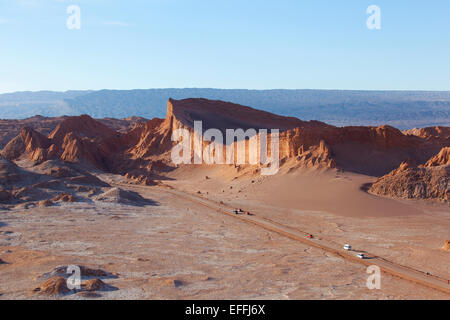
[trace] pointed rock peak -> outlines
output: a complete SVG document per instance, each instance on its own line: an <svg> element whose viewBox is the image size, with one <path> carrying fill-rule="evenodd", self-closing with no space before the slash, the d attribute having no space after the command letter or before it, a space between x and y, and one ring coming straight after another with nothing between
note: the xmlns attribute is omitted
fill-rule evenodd
<svg viewBox="0 0 450 320"><path fill-rule="evenodd" d="M407 162L402 162L399 167L398 169L399 171L403 171L413 167L409 161L405 161Z"/></svg>
<svg viewBox="0 0 450 320"><path fill-rule="evenodd" d="M167 108L166 121L170 121L173 116L174 116L173 112L175 100L171 98L170 97L167 103Z"/></svg>
<svg viewBox="0 0 450 320"><path fill-rule="evenodd" d="M64 139L67 134L72 132L76 134L81 137L87 137L92 139L101 138L108 138L114 136L116 132L102 123L94 119L87 115L80 115L82 116L70 117L62 121L54 130L50 135L49 138L56 141L56 142L61 143Z"/></svg>
<svg viewBox="0 0 450 320"><path fill-rule="evenodd" d="M381 125L383 126L378 126L376 129L377 133L381 134L385 137L396 136L401 137L399 136L403 136L403 133L399 130L391 126L387 125Z"/></svg>
<svg viewBox="0 0 450 320"><path fill-rule="evenodd" d="M450 165L450 147L445 147L436 155L429 160L424 166L425 167L433 167L446 165Z"/></svg>
<svg viewBox="0 0 450 320"><path fill-rule="evenodd" d="M32 128L30 127L23 127L20 132L20 135L23 137L29 136L40 137L46 137Z"/></svg>
<svg viewBox="0 0 450 320"><path fill-rule="evenodd" d="M28 127L23 127L25 128L22 128L19 136L20 136L24 144L26 149L29 151L33 149L40 148L47 148L50 146L50 142L48 138L33 129Z"/></svg>

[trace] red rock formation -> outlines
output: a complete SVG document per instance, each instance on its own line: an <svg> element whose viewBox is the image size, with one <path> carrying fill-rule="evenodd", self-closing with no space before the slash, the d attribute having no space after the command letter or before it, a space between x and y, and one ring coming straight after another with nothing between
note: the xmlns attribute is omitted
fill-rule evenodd
<svg viewBox="0 0 450 320"><path fill-rule="evenodd" d="M168 151L172 145L171 136L172 131L167 126L168 121L161 119L154 119L149 121L144 125L137 126L123 137L122 140L132 142L128 144L131 148L127 152L134 158L140 158L162 153Z"/></svg>
<svg viewBox="0 0 450 320"><path fill-rule="evenodd" d="M437 127L429 127L417 129L415 129L407 130L403 133L413 135L426 139L430 140L433 139L440 140L444 142L446 141L448 143L450 140L450 127L445 127L439 126Z"/></svg>
<svg viewBox="0 0 450 320"><path fill-rule="evenodd" d="M51 201L56 202L60 201L65 202L76 202L76 197L75 197L72 195L65 193L63 193L52 199L51 200Z"/></svg>
<svg viewBox="0 0 450 320"><path fill-rule="evenodd" d="M179 100L169 99L167 106L167 114L165 127L170 129L183 128L194 128L194 121L201 120L203 123L203 129L216 128L223 132L227 129L241 128L245 130L249 128L257 129L277 129L284 131L298 127L313 126L328 126L327 124L315 121L306 122L293 117L286 117L232 103L220 101L203 99L187 99Z"/></svg>
<svg viewBox="0 0 450 320"><path fill-rule="evenodd" d="M450 165L450 147L445 147L447 148L443 148L440 153L430 159L424 166L427 167L434 167L446 165Z"/></svg>
<svg viewBox="0 0 450 320"><path fill-rule="evenodd" d="M82 289L88 291L103 291L107 290L109 286L99 279L92 279L87 281L81 285Z"/></svg>
<svg viewBox="0 0 450 320"><path fill-rule="evenodd" d="M332 157L332 153L328 145L322 140L321 140L318 146L310 146L309 149L305 151L303 146L298 149L298 155L296 159L299 163L298 167L309 168L336 168L336 162Z"/></svg>
<svg viewBox="0 0 450 320"><path fill-rule="evenodd" d="M68 118L61 122L49 136L53 143L57 144L61 144L67 134L72 133L78 133L82 138L86 137L95 141L99 141L110 138L116 135L116 132L105 125L87 115L83 115L81 116Z"/></svg>
<svg viewBox="0 0 450 320"><path fill-rule="evenodd" d="M56 276L49 279L43 283L37 288L32 291L37 292L44 295L53 296L61 296L70 293L71 291L67 286L67 281L64 277Z"/></svg>
<svg viewBox="0 0 450 320"><path fill-rule="evenodd" d="M20 133L20 137L23 142L23 145L25 149L24 151L29 154L29 158L34 161L38 162L42 162L47 158L48 154L48 149L50 148L51 144L48 138L34 130L30 128L23 128Z"/></svg>
<svg viewBox="0 0 450 320"><path fill-rule="evenodd" d="M425 165L415 166L407 162L402 163L399 167L388 174L378 179L372 186L369 191L374 194L391 197L413 199L435 199L445 201L449 200L450 189L448 184L450 173L450 161L449 163L450 148L442 148L440 153L430 159Z"/></svg>
<svg viewBox="0 0 450 320"><path fill-rule="evenodd" d="M29 128L23 128L18 136L9 142L2 151L1 155L10 160L14 160L26 153L29 159L38 162L42 162L47 158L49 149L54 151L54 147L50 149L51 145L51 141L46 137L33 129Z"/></svg>
<svg viewBox="0 0 450 320"><path fill-rule="evenodd" d="M195 120L202 121L203 129L216 128L223 132L227 129L244 129L253 128L257 130L261 128L280 129L280 158L285 159L295 158L299 162L298 167L320 167L339 168L360 173L374 175L382 175L392 170L405 160L412 160L420 163L425 161L442 148L446 130L442 128L435 133L439 138L427 138L405 134L391 126L369 127L346 127L340 128L314 121L306 122L294 118L282 117L239 105L218 101L211 101L204 99L187 99L178 101L170 99L168 103L167 117L157 133L163 132L167 142L173 129L184 128L193 132L193 125ZM146 153L141 151L139 155L149 155L155 152L151 150ZM146 143L143 150L148 150Z"/></svg>
<svg viewBox="0 0 450 320"><path fill-rule="evenodd" d="M10 159L26 158L38 163L51 159L58 159L93 166L104 171L125 175L138 184L153 184L153 175L169 170L174 166L170 158L170 152L175 143L170 140L175 129L184 128L193 134L194 120L202 121L203 131L214 127L224 133L226 129L280 129L280 158L284 164L296 162L293 168L301 167L314 168L337 168L365 174L381 176L396 168L404 161L423 163L448 144L449 131L446 127L428 128L404 133L390 126L370 127L334 127L321 122L313 121L306 122L292 117L284 117L227 102L196 99L175 100L169 99L167 106L167 119L154 119L144 123L137 121L134 127L127 132L118 132L88 116L70 117L61 120L51 134L47 137L30 128L24 129L3 150L1 154ZM103 121L113 122L112 118ZM432 161L441 162L440 158ZM203 147L209 145L204 141Z"/></svg>
<svg viewBox="0 0 450 320"><path fill-rule="evenodd" d="M22 128L20 135L7 144L3 150L2 155L10 160L14 160L20 157L24 157L37 163L52 159L60 159L67 162L83 162L94 166L105 171L105 159L112 153L120 150L120 144L116 143L121 135L113 130L88 116L82 116L78 117L71 117L64 120L55 128L48 138L30 128Z"/></svg>

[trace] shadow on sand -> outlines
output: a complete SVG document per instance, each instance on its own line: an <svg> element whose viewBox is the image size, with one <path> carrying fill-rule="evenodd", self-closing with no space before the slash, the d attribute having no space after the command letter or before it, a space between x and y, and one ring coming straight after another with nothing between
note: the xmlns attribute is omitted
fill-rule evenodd
<svg viewBox="0 0 450 320"><path fill-rule="evenodd" d="M372 183L366 183L360 186L360 188L361 191L368 193L368 192L372 186L374 184Z"/></svg>

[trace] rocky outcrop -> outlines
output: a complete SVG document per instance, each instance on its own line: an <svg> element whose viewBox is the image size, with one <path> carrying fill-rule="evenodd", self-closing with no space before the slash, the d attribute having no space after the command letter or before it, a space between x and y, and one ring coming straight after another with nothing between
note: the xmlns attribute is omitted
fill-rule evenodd
<svg viewBox="0 0 450 320"><path fill-rule="evenodd" d="M1 154L4 157L10 160L14 160L18 158L23 154L26 153L28 158L33 161L40 162L44 161L48 156L49 151L54 150L50 148L51 144L49 139L43 135L31 128L26 127L21 130L19 135L8 143L2 151Z"/></svg>
<svg viewBox="0 0 450 320"><path fill-rule="evenodd" d="M36 293L49 296L61 296L66 295L72 292L73 291L69 289L67 285L67 280L64 278L60 276L56 276L49 279L33 290Z"/></svg>
<svg viewBox="0 0 450 320"><path fill-rule="evenodd" d="M444 143L449 144L450 140L450 127L446 127L438 126L437 127L415 128L417 129L406 130L404 133L408 135L413 135L429 140L438 140Z"/></svg>
<svg viewBox="0 0 450 320"><path fill-rule="evenodd" d="M26 147L24 142L21 136L20 135L15 137L10 141L7 144L2 150L0 153L1 156L7 159L16 159L20 157L25 151Z"/></svg>
<svg viewBox="0 0 450 320"><path fill-rule="evenodd" d="M449 155L450 148L442 148L440 153L433 157L425 165L415 166L407 162L402 163L399 167L388 174L378 179L372 186L369 191L374 194L391 197L411 199L434 199L448 202L450 193L449 183L450 169Z"/></svg>
<svg viewBox="0 0 450 320"><path fill-rule="evenodd" d="M65 202L75 202L77 201L76 197L70 194L64 193L61 194L50 200L54 202L60 202L58 201Z"/></svg>
<svg viewBox="0 0 450 320"><path fill-rule="evenodd" d="M114 279L119 277L115 274L101 269L95 269L87 267L88 266L79 265L81 278L84 279L100 278L103 279ZM64 266L59 266L55 268L51 271L43 274L38 279L48 279L56 277L62 277L67 278L71 275L67 273L69 266L63 265Z"/></svg>
<svg viewBox="0 0 450 320"><path fill-rule="evenodd" d="M450 147L446 147L441 150L440 153L430 159L424 166L424 167L428 167L428 168L441 166L450 165Z"/></svg>
<svg viewBox="0 0 450 320"><path fill-rule="evenodd" d="M142 197L137 193L123 190L119 188L112 188L107 191L99 195L94 197L94 200L105 202L114 203L119 203L129 205L141 205L150 204L150 202Z"/></svg>
<svg viewBox="0 0 450 320"><path fill-rule="evenodd" d="M63 163L61 160L50 160L26 170L19 167L12 162L4 158L0 158L0 203L11 206L22 206L28 203L42 207L52 206L56 203L82 201L89 197L89 193L102 188L109 188L109 185L84 169L80 165ZM80 196L76 193L82 193Z"/></svg>
<svg viewBox="0 0 450 320"><path fill-rule="evenodd" d="M100 269L91 269L84 266L79 266L81 279L87 279L87 281L81 283L79 288L69 289L67 282L71 273L67 273L68 267L66 266L60 266L50 272L46 273L39 277L41 279L47 279L38 287L33 290L33 293L54 297L58 296L62 296L79 292L85 292L108 291L118 290L119 289L108 284L100 279L113 279L118 277L118 276ZM88 297L94 297L96 296L82 295Z"/></svg>
<svg viewBox="0 0 450 320"><path fill-rule="evenodd" d="M421 164L442 148L442 144L436 141L428 141L417 136L405 135L400 131L389 126L371 127L345 127L341 128L333 127L315 126L317 127L300 127L280 133L280 156L289 158L298 157L304 152L312 148L318 148L323 141L328 147L328 156L335 162L335 167L345 170L369 175L380 176L385 174L399 166L404 161L413 160Z"/></svg>
<svg viewBox="0 0 450 320"><path fill-rule="evenodd" d="M59 124L48 137L46 137L33 129L29 128L23 128L18 136L8 143L2 151L2 155L9 160L15 160L19 158L25 158L36 163L41 163L48 160L55 159L60 159L67 162L83 162L94 166L100 169L105 169L104 159L110 153L115 151L114 139L117 133L99 122L87 116L82 116L78 117L71 117L64 120Z"/></svg>
<svg viewBox="0 0 450 320"><path fill-rule="evenodd" d="M133 159L144 158L149 156L161 154L170 150L173 144L171 140L172 130L173 126L169 125L169 121L161 119L153 119L144 124L139 125L122 137L123 144L128 146L130 148L126 151Z"/></svg>
<svg viewBox="0 0 450 320"><path fill-rule="evenodd" d="M332 152L329 146L321 139L318 146L312 145L306 151L304 146L301 146L298 151L296 159L298 163L297 167L308 168L336 168L336 163L332 156Z"/></svg>

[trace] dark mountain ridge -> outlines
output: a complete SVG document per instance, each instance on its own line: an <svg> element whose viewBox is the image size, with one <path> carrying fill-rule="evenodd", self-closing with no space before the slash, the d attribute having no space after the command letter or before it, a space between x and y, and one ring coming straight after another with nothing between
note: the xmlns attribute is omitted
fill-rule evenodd
<svg viewBox="0 0 450 320"><path fill-rule="evenodd" d="M248 106L285 116L291 116L306 120L319 120L336 126L363 125L376 126L386 124L402 129L409 129L417 127L442 126L450 126L450 91L358 91L336 90L287 90L283 89L265 90L190 88L180 89L104 90L97 91L37 92L19 92L0 95L0 119L21 119L38 115L53 117L65 115L71 116L85 114L98 118L110 117L115 118L126 118L133 115L147 118L164 117L166 109L163 107L168 99L202 98L226 101Z"/></svg>

